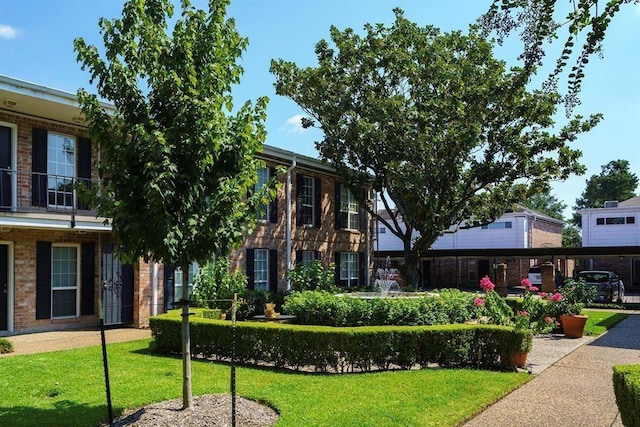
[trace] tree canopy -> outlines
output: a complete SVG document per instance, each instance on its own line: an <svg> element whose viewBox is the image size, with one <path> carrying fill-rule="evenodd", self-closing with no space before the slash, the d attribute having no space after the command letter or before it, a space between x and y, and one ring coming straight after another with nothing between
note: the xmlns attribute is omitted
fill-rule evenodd
<svg viewBox="0 0 640 427"><path fill-rule="evenodd" d="M458 227L467 227L491 222L523 200L549 189L549 182L584 171L578 160L581 153L569 145L579 133L589 131L601 118L597 115L585 119L576 115L563 126L557 126L553 119L561 99L556 91L529 89L530 73L519 66L509 69L492 55L492 43L473 25L465 35L460 31L443 33L433 26L421 27L404 18L402 10L394 9L396 19L392 26L365 24L362 37L351 29L330 28L332 45L324 39L316 43L317 67L302 68L282 59L272 61L271 71L276 77L276 93L291 98L309 115L302 126L318 126L325 134L316 144L322 158L334 166L361 205L403 241L410 280L417 256L432 245L439 236ZM382 216L367 204L361 189L368 185L379 193L388 215Z"/></svg>
<svg viewBox="0 0 640 427"><path fill-rule="evenodd" d="M564 39L562 51L555 61L555 65L549 75L545 85L555 89L562 74L571 66L567 78L568 91L564 99L568 116L580 101L578 97L585 74L585 67L593 56L602 54L602 46L609 26L622 7L640 4L640 0L581 0L577 1L545 0L493 0L489 10L479 20L485 30L497 36L497 42L501 43L514 32L518 32L523 45L522 52L519 58L523 61L523 68L533 74L543 63L549 47L556 39ZM583 45L576 50L576 43Z"/></svg>
<svg viewBox="0 0 640 427"><path fill-rule="evenodd" d="M236 62L248 42L238 34L233 20L225 19L227 0L210 0L208 13L193 8L187 0L182 1L182 15L169 36L167 20L172 17L174 10L170 0L130 0L124 4L122 19L100 19L99 24L104 44L104 56L95 46L87 45L81 37L73 42L83 69L88 69L101 97L115 104L115 112L112 116L100 106L96 95L79 90L78 97L100 151L99 172L103 184L96 202L99 214L110 219L114 234L129 261L140 257L183 267L194 261L205 262L215 253L226 254L232 244L240 244L245 228L251 227L251 200L245 200L248 190L253 188L260 163L253 157L265 140L264 120L267 98L260 98L254 106L248 101L232 115L231 85L238 83L243 70ZM257 193L254 200L265 195Z"/></svg>
<svg viewBox="0 0 640 427"><path fill-rule="evenodd" d="M600 174L595 174L585 181L586 187L579 198L577 198L575 206L573 207L575 211L586 208L602 208L605 201L623 201L631 198L636 197L636 191L640 182L638 176L629 170L629 161L620 159L612 161L602 166ZM581 216L574 211L573 222L576 226L581 227Z"/></svg>
<svg viewBox="0 0 640 427"><path fill-rule="evenodd" d="M560 220L564 220L563 210L568 206L557 199L555 195L548 193L542 193L534 195L521 204L540 213L542 213L556 219Z"/></svg>

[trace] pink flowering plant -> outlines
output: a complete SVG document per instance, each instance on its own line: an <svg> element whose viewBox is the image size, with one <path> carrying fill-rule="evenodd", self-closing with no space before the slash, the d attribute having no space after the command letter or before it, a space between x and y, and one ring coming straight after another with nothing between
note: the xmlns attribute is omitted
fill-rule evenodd
<svg viewBox="0 0 640 427"><path fill-rule="evenodd" d="M563 286L554 293L545 295L547 301L546 310L548 316L559 318L560 315L576 315L580 314L585 305L591 304L596 296L596 289L588 286L582 281L567 280Z"/></svg>
<svg viewBox="0 0 640 427"><path fill-rule="evenodd" d="M479 315L486 318L489 323L500 325L508 325L512 324L513 311L506 302L504 298L495 291L495 286L491 281L487 275L480 282L480 286L485 294L474 299L474 305Z"/></svg>
<svg viewBox="0 0 640 427"><path fill-rule="evenodd" d="M540 290L537 287L533 286L529 280L526 278L520 282L525 291L523 300L519 310L515 314L514 326L518 329L530 329L533 334L545 334L550 332L556 326L553 317L548 315L547 306L548 302L540 295L535 294Z"/></svg>

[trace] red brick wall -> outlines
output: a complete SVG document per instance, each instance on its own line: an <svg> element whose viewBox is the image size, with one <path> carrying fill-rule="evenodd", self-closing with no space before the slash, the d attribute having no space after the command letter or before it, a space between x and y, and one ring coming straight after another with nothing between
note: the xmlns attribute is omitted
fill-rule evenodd
<svg viewBox="0 0 640 427"><path fill-rule="evenodd" d="M49 329L60 329L68 327L78 327L88 325L97 325L98 319L98 283L99 279L98 264L98 235L94 233L80 234L73 232L19 229L14 228L7 232L0 233L0 240L13 242L14 252L14 330L24 332ZM95 289L95 316L82 316L71 319L35 319L36 302L36 241L49 241L53 243L77 243L92 242L96 243L95 275L94 279Z"/></svg>

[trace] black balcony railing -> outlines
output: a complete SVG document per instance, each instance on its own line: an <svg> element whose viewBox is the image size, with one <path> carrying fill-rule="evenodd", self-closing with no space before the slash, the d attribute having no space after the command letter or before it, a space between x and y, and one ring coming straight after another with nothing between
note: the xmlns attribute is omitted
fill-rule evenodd
<svg viewBox="0 0 640 427"><path fill-rule="evenodd" d="M92 212L86 202L80 195L97 187L99 181L80 178L4 168L0 168L0 210L18 212L55 212L74 213L78 211L86 211L87 215Z"/></svg>

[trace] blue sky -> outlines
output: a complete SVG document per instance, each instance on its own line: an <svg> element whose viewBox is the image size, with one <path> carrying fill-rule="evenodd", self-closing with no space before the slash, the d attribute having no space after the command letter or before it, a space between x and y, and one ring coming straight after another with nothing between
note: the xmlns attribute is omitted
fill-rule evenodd
<svg viewBox="0 0 640 427"><path fill-rule="evenodd" d="M271 59L284 58L302 66L315 66L314 44L322 38L328 39L330 26L334 25L341 29L348 27L360 31L366 22L391 24L394 16L392 9L397 6L405 11L405 17L421 25L434 25L445 31L464 29L489 7L490 0L395 0L326 0L305 2L286 0L233 0L227 14L235 19L239 32L249 39L249 46L241 61L245 71L241 83L234 92L235 105L266 95L270 99L266 124L268 132L267 144L311 156L317 156L314 142L323 136L316 130L302 130L299 125L300 109L294 102L276 95L273 86L274 77L268 72ZM605 42L603 59L594 58L587 67L581 98L583 103L575 111L580 114L603 113L605 118L592 132L580 136L573 146L583 150L582 162L588 167L586 174L553 184L552 194L568 205L565 216L569 218L572 205L585 188L585 180L594 174L600 174L601 166L612 160L627 159L633 172L640 176L640 5L625 5L613 21ZM72 40L82 36L87 42L101 46L97 23L100 17L114 18L120 16L124 0L0 0L0 74L74 93L79 87L89 87L87 73L81 70L73 51ZM512 63L517 53L509 48L501 48L497 55ZM206 8L206 0L193 0L194 6Z"/></svg>

